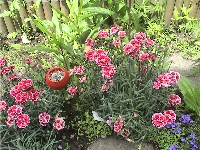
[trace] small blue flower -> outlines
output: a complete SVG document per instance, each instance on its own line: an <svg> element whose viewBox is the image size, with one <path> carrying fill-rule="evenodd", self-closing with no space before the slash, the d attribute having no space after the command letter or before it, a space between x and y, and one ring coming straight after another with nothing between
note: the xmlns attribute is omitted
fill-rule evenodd
<svg viewBox="0 0 200 150"><path fill-rule="evenodd" d="M180 128L178 128L174 130L173 131L174 134L178 134L182 132L180 131L183 129Z"/></svg>
<svg viewBox="0 0 200 150"><path fill-rule="evenodd" d="M182 137L181 140L182 142L186 143L187 142L186 138Z"/></svg>
<svg viewBox="0 0 200 150"><path fill-rule="evenodd" d="M196 139L196 135L194 134L192 134L188 137L191 139Z"/></svg>
<svg viewBox="0 0 200 150"><path fill-rule="evenodd" d="M194 122L191 120L191 116L188 114L181 114L182 122L182 123L187 124Z"/></svg>
<svg viewBox="0 0 200 150"><path fill-rule="evenodd" d="M178 145L170 145L169 150L176 150L180 147Z"/></svg>

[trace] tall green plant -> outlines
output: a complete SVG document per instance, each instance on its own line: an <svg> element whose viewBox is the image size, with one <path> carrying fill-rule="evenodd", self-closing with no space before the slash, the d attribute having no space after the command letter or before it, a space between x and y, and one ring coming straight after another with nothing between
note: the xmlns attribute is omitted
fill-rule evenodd
<svg viewBox="0 0 200 150"><path fill-rule="evenodd" d="M98 19L98 24L93 24L93 16L100 14L108 15L108 16L113 14L113 12L107 9L99 7L87 7L88 1L70 0L66 1L69 10L69 14L65 15L64 13L57 9L52 5L53 10L53 14L52 21L41 20L35 15L33 15L32 21L46 36L46 40L45 45L40 45L32 48L28 47L32 50L36 50L48 52L53 54L54 58L56 58L58 65L64 66L69 69L75 64L79 64L81 61L81 54L83 54L82 48L82 44L84 43L88 36L92 36L95 31L102 25L105 19L101 18Z"/></svg>
<svg viewBox="0 0 200 150"><path fill-rule="evenodd" d="M182 76L179 82L178 81L178 86L181 91L181 92L183 95L184 101L186 105L186 109L193 111L200 117L200 88L196 86L195 86L186 78Z"/></svg>

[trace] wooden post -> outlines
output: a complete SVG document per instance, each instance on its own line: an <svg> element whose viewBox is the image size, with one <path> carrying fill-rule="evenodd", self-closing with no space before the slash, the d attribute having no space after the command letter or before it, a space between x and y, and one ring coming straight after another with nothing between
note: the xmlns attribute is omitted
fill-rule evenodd
<svg viewBox="0 0 200 150"><path fill-rule="evenodd" d="M197 11L196 14L195 18L199 20L200 22L200 6L199 6Z"/></svg>
<svg viewBox="0 0 200 150"><path fill-rule="evenodd" d="M12 20L10 17L4 17L4 19L8 32L11 33L16 31ZM7 1L6 0L2 0L1 7L2 12L6 11L4 10L9 10Z"/></svg>
<svg viewBox="0 0 200 150"><path fill-rule="evenodd" d="M51 21L52 19L52 12L50 4L48 1L49 0L42 0L43 7L44 11L44 14L46 19Z"/></svg>
<svg viewBox="0 0 200 150"><path fill-rule="evenodd" d="M164 18L165 22L167 25L170 24L172 16L173 16L173 13L175 0L168 0L166 5L165 14Z"/></svg>
<svg viewBox="0 0 200 150"><path fill-rule="evenodd" d="M43 9L42 3L40 3L39 6L36 11L36 15L42 20L45 20L45 17ZM34 2L36 2L35 0Z"/></svg>
<svg viewBox="0 0 200 150"><path fill-rule="evenodd" d="M191 0L184 0L184 4L183 5L188 9L190 6Z"/></svg>
<svg viewBox="0 0 200 150"><path fill-rule="evenodd" d="M57 9L60 10L60 4L59 0L51 0L51 4Z"/></svg>
<svg viewBox="0 0 200 150"><path fill-rule="evenodd" d="M1 16L0 19L0 34L5 35L9 34L8 33L6 26L6 25L3 18Z"/></svg>
<svg viewBox="0 0 200 150"><path fill-rule="evenodd" d="M189 13L190 18L191 17L195 17L198 7L198 4L200 0L193 0L191 5L192 9Z"/></svg>
<svg viewBox="0 0 200 150"><path fill-rule="evenodd" d="M183 0L176 0L175 5L176 9L177 8L179 15L181 15L181 8L183 4Z"/></svg>
<svg viewBox="0 0 200 150"><path fill-rule="evenodd" d="M34 4L32 0L26 0L27 12L28 16L31 16L31 14L36 14L35 10L32 8L33 4ZM35 25L31 22L30 23L31 25L34 30L36 29Z"/></svg>
<svg viewBox="0 0 200 150"><path fill-rule="evenodd" d="M61 10L65 15L69 15L69 10L67 5L65 1L64 0L60 0L60 6Z"/></svg>

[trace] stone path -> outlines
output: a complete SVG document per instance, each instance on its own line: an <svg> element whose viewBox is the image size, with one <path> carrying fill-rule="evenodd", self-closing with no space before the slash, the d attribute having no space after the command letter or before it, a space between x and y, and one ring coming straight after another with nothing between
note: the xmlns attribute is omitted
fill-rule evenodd
<svg viewBox="0 0 200 150"><path fill-rule="evenodd" d="M173 56L169 57L169 61L173 62L172 63L170 67L170 70L177 71L182 75L187 77L194 85L196 85L200 86L200 73L199 75L194 77L195 76L188 76L190 75L193 68L194 66L195 68L195 64L194 64L195 62L191 60L187 60L182 57L181 54L182 53L179 53L175 54Z"/></svg>
<svg viewBox="0 0 200 150"><path fill-rule="evenodd" d="M109 137L109 138L102 139L102 138L99 139L91 145L90 146L87 150L138 150L138 145L139 147L140 143L132 143L121 139L117 139L113 137ZM143 143L142 143L140 148L142 148L139 150L155 150L155 149L151 144Z"/></svg>

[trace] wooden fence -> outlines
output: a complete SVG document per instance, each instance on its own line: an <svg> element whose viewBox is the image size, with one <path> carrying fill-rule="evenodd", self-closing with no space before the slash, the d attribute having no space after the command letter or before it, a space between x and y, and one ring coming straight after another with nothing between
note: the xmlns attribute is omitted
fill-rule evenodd
<svg viewBox="0 0 200 150"><path fill-rule="evenodd" d="M35 13L43 20L45 19L50 20L51 20L52 16L52 10L51 5L52 5L63 12L64 14L68 14L69 10L67 9L66 0L41 0L41 4L40 2L38 9L35 11L36 10L31 7L34 3L35 5L36 0L24 0L24 4L20 4L19 11L15 11L15 17L18 17L14 19L11 17L0 17L0 33L2 34L6 34L11 33L16 31L20 31L19 28L21 25L25 23L25 18L27 18L30 14ZM189 11L189 16L192 17L196 18L200 20L200 0L148 0L152 2L158 1L162 1L166 2L165 9L165 13L164 20L166 24L170 24L172 17L173 19L173 12L175 8L176 7L179 13L181 11L181 7L184 6L188 9L190 7L192 8L190 12ZM13 0L0 0L0 13L10 9L10 2ZM34 24L27 24L33 28L35 28ZM132 0L133 4L135 0ZM142 2L142 0L137 1Z"/></svg>

